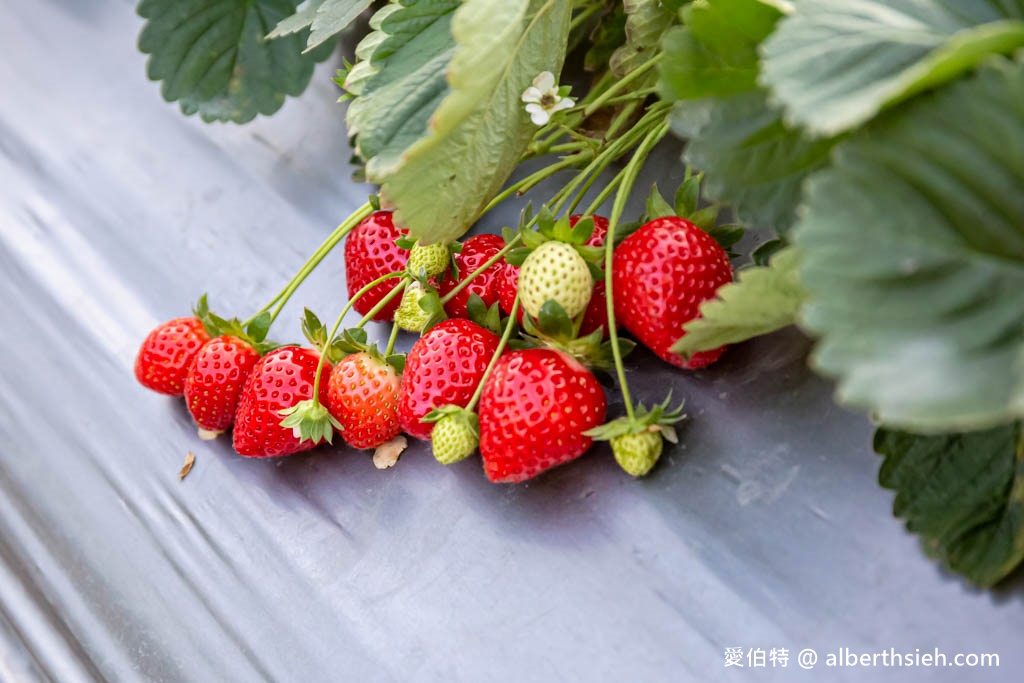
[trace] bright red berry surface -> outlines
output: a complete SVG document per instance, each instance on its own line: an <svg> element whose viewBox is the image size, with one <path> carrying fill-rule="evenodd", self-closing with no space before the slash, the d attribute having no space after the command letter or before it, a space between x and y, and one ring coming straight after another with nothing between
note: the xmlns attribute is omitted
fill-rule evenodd
<svg viewBox="0 0 1024 683"><path fill-rule="evenodd" d="M348 295L351 300L360 289L376 279L389 273L404 270L410 252L397 246L396 241L406 233L394 225L392 211L377 211L358 224L347 237L345 245L345 264ZM396 277L384 281L371 289L353 304L354 310L363 315L369 313L401 280ZM390 321L400 302L400 296L395 296L373 319L377 321Z"/></svg>
<svg viewBox="0 0 1024 683"><path fill-rule="evenodd" d="M720 357L725 348L695 354L688 363L670 350L682 334L683 325L698 316L701 303L713 297L720 286L733 280L733 273L727 254L715 240L695 225L680 217L664 217L647 223L620 244L615 250L613 268L614 303L617 320L641 342L664 360L677 366L694 369L706 366Z"/></svg>
<svg viewBox="0 0 1024 683"><path fill-rule="evenodd" d="M255 365L243 390L238 408L233 436L233 446L239 454L249 457L267 457L288 455L312 448L315 444L309 441L300 442L291 429L279 426L283 417L279 412L312 397L314 380L319 354L311 349L294 346L286 346L271 351ZM328 396L328 381L321 381L318 400L326 406ZM325 363L324 374L331 371L330 365Z"/></svg>
<svg viewBox="0 0 1024 683"><path fill-rule="evenodd" d="M355 448L364 449L374 448L397 436L401 430L398 418L398 405L400 377L393 367L363 351L347 356L336 364L330 374L326 407L342 426L341 434L346 443Z"/></svg>
<svg viewBox="0 0 1024 683"><path fill-rule="evenodd" d="M505 247L505 241L501 236L493 234L484 234L471 237L464 241L460 252L454 255L454 261L457 266L459 274L459 280L452 279L450 270L445 274L439 285L439 292L442 297L452 291L456 285L464 280L487 261ZM475 278L445 305L445 310L450 318L468 318L466 305L472 293L479 295L488 307L498 301L498 278L502 270L509 267L503 259L499 260Z"/></svg>
<svg viewBox="0 0 1024 683"><path fill-rule="evenodd" d="M399 418L402 429L408 434L419 439L429 439L434 424L420 421L434 408L450 404L465 407L470 401L499 342L499 338L489 331L467 320L449 319L437 324L415 342L408 355L399 393Z"/></svg>
<svg viewBox="0 0 1024 683"><path fill-rule="evenodd" d="M248 343L231 335L224 335L207 341L197 353L186 378L184 392L187 407L193 419L200 428L210 431L224 431L232 426L242 391L252 369L260 359L260 354Z"/></svg>
<svg viewBox="0 0 1024 683"><path fill-rule="evenodd" d="M578 457L592 445L592 439L582 433L603 423L606 415L606 397L598 381L585 367L563 352L549 349L531 349L511 352L500 359L486 382L479 406L480 428L480 449L487 478L493 482L520 482Z"/></svg>
<svg viewBox="0 0 1024 683"><path fill-rule="evenodd" d="M181 396L184 390L186 377L191 364L199 350L210 338L199 319L192 317L180 317L163 323L151 331L142 344L137 355L134 368L136 378L144 386L156 392L174 396Z"/></svg>

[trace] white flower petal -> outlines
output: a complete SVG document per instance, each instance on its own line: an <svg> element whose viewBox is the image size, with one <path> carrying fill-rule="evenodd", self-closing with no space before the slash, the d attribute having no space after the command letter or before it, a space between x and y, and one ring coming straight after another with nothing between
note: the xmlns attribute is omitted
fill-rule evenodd
<svg viewBox="0 0 1024 683"><path fill-rule="evenodd" d="M561 98L552 106L548 109L550 113L555 113L555 112L571 108L576 104L572 98Z"/></svg>
<svg viewBox="0 0 1024 683"><path fill-rule="evenodd" d="M526 89L522 94L521 98L523 102L530 102L539 103L543 97L543 93L535 87L531 86Z"/></svg>
<svg viewBox="0 0 1024 683"><path fill-rule="evenodd" d="M533 81L533 85L541 91L549 91L553 89L555 85L555 79L553 74L547 70L537 75Z"/></svg>
<svg viewBox="0 0 1024 683"><path fill-rule="evenodd" d="M535 125L540 126L546 125L550 119L550 116L548 112L538 105L531 105L527 105L527 110L531 117L531 120Z"/></svg>

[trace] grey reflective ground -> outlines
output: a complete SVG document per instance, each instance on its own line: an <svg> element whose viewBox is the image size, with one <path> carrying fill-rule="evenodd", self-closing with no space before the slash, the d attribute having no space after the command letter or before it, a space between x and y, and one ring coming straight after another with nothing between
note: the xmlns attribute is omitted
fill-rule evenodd
<svg viewBox="0 0 1024 683"><path fill-rule="evenodd" d="M335 224L364 199L369 188L350 183L344 122L326 64L303 99L289 102L279 116L245 127L204 125L163 103L134 46L139 24L130 2L0 0L0 587L0 680L315 681L345 680L844 681L1018 681L1023 618L1021 579L994 593L975 592L928 561L890 513L892 495L877 488L868 421L832 406L829 385L805 369L806 341L793 330L735 348L713 370L684 375L639 352L630 359L639 395L659 401L670 386L689 406L682 442L646 481L623 476L604 448L524 486L488 485L476 459L443 469L418 445L391 471L377 472L366 454L331 448L278 461L247 461L234 456L226 442L200 443L180 403L145 392L134 383L130 369L137 344L155 322L183 313L206 290L218 310L244 315L273 294ZM997 652L1001 669L824 669L825 652L843 647L856 651ZM296 297L329 318L344 302L341 252L328 260ZM790 649L789 666L754 671L723 668L725 647ZM652 178L673 187L681 172L668 148ZM796 652L817 647L822 659L814 673L796 667ZM298 338L296 302L277 338ZM198 457L184 483L175 477L189 449Z"/></svg>

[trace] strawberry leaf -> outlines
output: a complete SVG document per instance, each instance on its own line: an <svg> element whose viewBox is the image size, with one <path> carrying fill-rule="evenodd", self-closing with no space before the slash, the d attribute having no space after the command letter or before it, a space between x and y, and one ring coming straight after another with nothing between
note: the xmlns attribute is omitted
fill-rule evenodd
<svg viewBox="0 0 1024 683"><path fill-rule="evenodd" d="M1016 141L1024 140L1024 63L996 58L973 75L881 117L835 150L834 167L815 176L808 185L807 213L795 233L803 261L800 278L810 297L801 317L808 328L822 337L812 359L821 372L839 378L838 395L844 403L873 410L884 424L921 432L980 429L1024 417L1024 158Z"/></svg>
<svg viewBox="0 0 1024 683"><path fill-rule="evenodd" d="M370 6L372 0L306 0L297 7L296 13L281 21L267 36L272 39L302 31L308 27L310 31L304 52L308 52L325 42L343 30L357 17Z"/></svg>
<svg viewBox="0 0 1024 683"><path fill-rule="evenodd" d="M615 76L621 78L646 62L656 54L662 35L677 19L678 15L659 0L624 0L623 5L626 16L624 31L626 39L625 43L612 54L609 62L611 71ZM657 77L656 72L652 71L632 84L633 89L645 87L655 81Z"/></svg>
<svg viewBox="0 0 1024 683"><path fill-rule="evenodd" d="M381 184L381 198L396 210L396 220L423 244L455 240L466 231L509 177L536 130L519 97L541 71L561 72L573 5L570 0L465 0L456 9L450 28L457 48L441 80L451 86L451 92L437 91L441 98L432 113L422 106L411 114L427 129L424 136L403 139L399 161L386 168L369 162L367 169L370 179ZM440 63L428 65L433 72L439 72ZM393 119L400 114L381 112Z"/></svg>
<svg viewBox="0 0 1024 683"><path fill-rule="evenodd" d="M925 436L883 429L875 434L874 449L885 458L879 474L880 485L897 492L893 514L906 520L907 529L919 535L926 552L979 586L991 586L1003 579L1024 560L1024 434L1018 421L983 431Z"/></svg>
<svg viewBox="0 0 1024 683"><path fill-rule="evenodd" d="M792 14L779 22L777 30L764 44L763 81L784 105L788 119L817 135L832 136L865 123L883 109L926 90L950 82L976 66L991 54L1007 54L1024 44L1024 1L1016 0L994 3L989 0L959 0L955 3L922 2L918 0L801 0Z"/></svg>
<svg viewBox="0 0 1024 683"><path fill-rule="evenodd" d="M315 64L329 57L331 45L307 55L302 53L306 40L305 32L271 41L265 38L267 30L294 12L298 0L141 0L137 13L147 20L138 40L139 49L150 56L147 65L148 78L162 82L161 93L167 101L177 101L185 115L199 114L204 121L249 122L258 115L271 115L282 106L286 97L301 95L310 81Z"/></svg>
<svg viewBox="0 0 1024 683"><path fill-rule="evenodd" d="M805 296L798 279L798 256L796 250L788 249L777 254L769 267L754 267L740 271L738 281L720 287L715 298L701 304L701 316L684 325L684 335L673 347L673 351L687 358L698 352L711 350L762 335L793 324Z"/></svg>

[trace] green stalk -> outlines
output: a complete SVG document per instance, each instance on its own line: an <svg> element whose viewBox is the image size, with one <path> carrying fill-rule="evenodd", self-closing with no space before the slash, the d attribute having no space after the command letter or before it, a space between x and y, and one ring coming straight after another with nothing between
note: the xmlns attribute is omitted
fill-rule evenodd
<svg viewBox="0 0 1024 683"><path fill-rule="evenodd" d="M384 354L385 358L392 355L397 339L399 330L399 326L396 322L392 324L392 329Z"/></svg>
<svg viewBox="0 0 1024 683"><path fill-rule="evenodd" d="M609 278L613 271L613 256L615 231L635 182L644 161L655 144L662 139L669 129L667 121L648 133L625 168L623 178L617 193L609 219L608 236L605 242L605 272ZM629 420L635 420L634 409L629 390L619 342L614 309L614 288L611 280L606 285L606 309L608 320L610 342L621 391Z"/></svg>
<svg viewBox="0 0 1024 683"><path fill-rule="evenodd" d="M275 297L243 324L245 326L258 316L277 305L271 316L271 323L276 320L284 306L298 288L308 276L345 236L373 211L372 205L366 203L360 207L334 230L317 249L289 282Z"/></svg>
<svg viewBox="0 0 1024 683"><path fill-rule="evenodd" d="M502 336L496 349L486 368L470 402L466 405L466 410L470 412L474 411L479 400L482 395L484 385L504 350L509 340L516 323L518 310L520 302L518 293L517 293L508 319Z"/></svg>
<svg viewBox="0 0 1024 683"><path fill-rule="evenodd" d="M544 180L565 169L570 168L578 163L577 155L566 157L556 163L545 167L513 184L494 197L485 207L481 214L485 214L513 195L519 195L528 191Z"/></svg>
<svg viewBox="0 0 1024 683"><path fill-rule="evenodd" d="M319 388L321 376L328 350L336 335L342 323L344 318L358 300L376 286L392 278L406 276L406 271L397 271L377 278L360 289L346 304L337 318L327 338L325 348L321 350L320 358L315 372L313 398L314 404L319 403ZM399 288L403 288L407 279L403 277L403 282L395 287L382 302L384 306ZM370 313L370 318L383 307L379 302ZM356 326L361 327L365 323L365 319Z"/></svg>
<svg viewBox="0 0 1024 683"><path fill-rule="evenodd" d="M606 90L584 107L583 111L584 117L589 116L606 104L608 100L618 94L630 84L643 75L657 64L661 57L661 53L658 54L634 69L613 84Z"/></svg>

